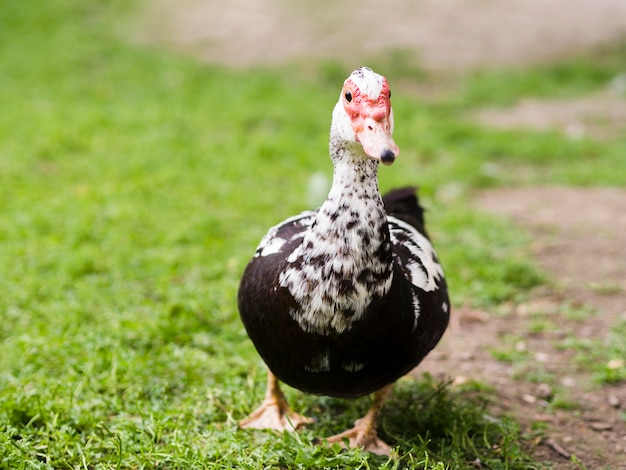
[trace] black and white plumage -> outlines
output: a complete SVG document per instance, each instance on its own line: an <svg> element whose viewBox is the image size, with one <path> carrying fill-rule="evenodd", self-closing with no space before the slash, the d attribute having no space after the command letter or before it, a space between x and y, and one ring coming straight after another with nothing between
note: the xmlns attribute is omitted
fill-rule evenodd
<svg viewBox="0 0 626 470"><path fill-rule="evenodd" d="M242 427L269 427L281 429L307 422L305 418L290 412L277 384L279 380L305 392L340 397L355 397L378 392L372 410L354 428L336 439L348 437L352 445L383 453L389 448L376 437L375 422L390 385L417 365L438 342L448 324L450 306L443 270L423 227L423 214L413 189L395 190L382 199L378 188L377 173L379 163L391 164L400 152L392 138L393 120L388 86L385 78L364 67L354 71L344 84L341 96L333 112L330 141L330 151L334 167L333 183L327 199L319 210L306 212L288 219L269 230L243 274L238 297L240 314L249 336L271 371L266 400L257 411L241 423Z"/></svg>

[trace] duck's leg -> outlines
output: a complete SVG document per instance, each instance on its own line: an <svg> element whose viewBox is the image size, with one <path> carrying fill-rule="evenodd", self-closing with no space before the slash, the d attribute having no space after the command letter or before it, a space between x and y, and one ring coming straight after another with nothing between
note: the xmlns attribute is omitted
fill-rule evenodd
<svg viewBox="0 0 626 470"><path fill-rule="evenodd" d="M266 394L265 398L261 405L247 417L238 423L241 428L266 429L273 429L281 431L288 430L294 430L303 425L312 422L312 419L298 414L291 410L279 385L278 378L268 370L268 378Z"/></svg>
<svg viewBox="0 0 626 470"><path fill-rule="evenodd" d="M344 432L331 437L326 440L330 443L338 442L345 446L344 440L348 438L349 447L360 447L367 451L382 455L390 455L391 447L379 438L376 430L379 416L385 401L391 392L393 385L389 385L375 392L374 400L368 412L361 418L356 421L354 427Z"/></svg>

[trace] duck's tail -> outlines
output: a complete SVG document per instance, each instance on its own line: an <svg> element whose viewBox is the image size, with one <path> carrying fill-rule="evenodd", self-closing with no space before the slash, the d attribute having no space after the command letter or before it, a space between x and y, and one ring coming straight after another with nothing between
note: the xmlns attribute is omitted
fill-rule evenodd
<svg viewBox="0 0 626 470"><path fill-rule="evenodd" d="M405 187L403 188L394 189L383 195L383 200L387 213L408 223L417 229L421 233L426 236L424 221L424 210L419 201L416 187Z"/></svg>

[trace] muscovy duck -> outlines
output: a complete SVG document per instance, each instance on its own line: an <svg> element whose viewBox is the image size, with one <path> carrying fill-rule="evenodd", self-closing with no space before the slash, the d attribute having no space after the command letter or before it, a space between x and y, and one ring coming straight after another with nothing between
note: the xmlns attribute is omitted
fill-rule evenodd
<svg viewBox="0 0 626 470"><path fill-rule="evenodd" d="M278 381L308 393L349 398L375 393L373 403L365 416L355 422L354 428L327 439L381 454L389 454L390 447L377 436L376 427L379 414L394 382L412 369L435 347L449 323L450 306L444 273L423 226L422 212L413 188L397 190L382 198L378 188L377 172L379 164L392 165L400 151L392 138L393 116L387 79L366 67L360 67L347 78L333 112L329 146L334 168L333 184L326 200L318 210L303 212L271 228L261 242L244 272L239 286L238 303L241 319L256 349L269 368L266 397L261 406L239 423L242 428L294 429L312 421L290 410Z"/></svg>

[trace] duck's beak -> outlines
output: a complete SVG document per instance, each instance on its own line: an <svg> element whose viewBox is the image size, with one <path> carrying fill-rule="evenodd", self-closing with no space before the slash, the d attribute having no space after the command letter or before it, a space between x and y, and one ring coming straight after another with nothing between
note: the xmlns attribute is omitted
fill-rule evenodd
<svg viewBox="0 0 626 470"><path fill-rule="evenodd" d="M393 123L393 116L391 112L386 116L380 117L380 115L372 114L361 119L355 126L355 133L357 141L361 144L363 149L367 155L376 160L380 161L386 165L391 165L399 154L399 149L392 137Z"/></svg>

